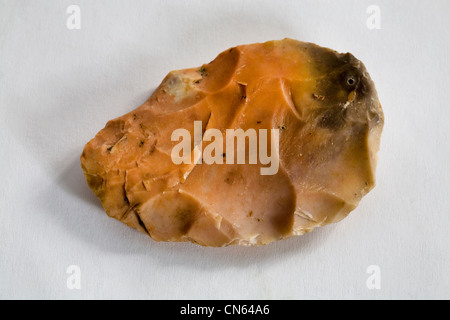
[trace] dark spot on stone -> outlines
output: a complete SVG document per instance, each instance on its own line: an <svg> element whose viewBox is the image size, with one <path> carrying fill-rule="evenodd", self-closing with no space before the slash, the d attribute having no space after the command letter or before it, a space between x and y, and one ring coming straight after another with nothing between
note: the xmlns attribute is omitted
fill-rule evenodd
<svg viewBox="0 0 450 320"><path fill-rule="evenodd" d="M204 67L202 67L198 70L202 77L204 76L208 76L209 75L206 68Z"/></svg>
<svg viewBox="0 0 450 320"><path fill-rule="evenodd" d="M186 234L190 229L194 223L194 219L192 210L188 208L183 208L181 207L176 209L176 217L178 221L180 224L180 230L182 234Z"/></svg>
<svg viewBox="0 0 450 320"><path fill-rule="evenodd" d="M103 184L103 178L96 175L87 174L86 176L88 185L92 189L97 190L101 188Z"/></svg>
<svg viewBox="0 0 450 320"><path fill-rule="evenodd" d="M232 170L228 172L225 179L224 178L224 182L228 184L229 185L231 185L243 179L243 177L241 173L239 171L235 170Z"/></svg>
<svg viewBox="0 0 450 320"><path fill-rule="evenodd" d="M356 71L354 70L347 70L341 74L341 81L343 82L345 90L351 91L355 89L358 85L360 81Z"/></svg>

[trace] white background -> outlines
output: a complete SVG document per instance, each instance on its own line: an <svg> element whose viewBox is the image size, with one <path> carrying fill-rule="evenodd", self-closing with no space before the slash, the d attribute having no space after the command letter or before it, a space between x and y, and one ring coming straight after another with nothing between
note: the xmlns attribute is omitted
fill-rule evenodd
<svg viewBox="0 0 450 320"><path fill-rule="evenodd" d="M151 298L166 299L405 299L450 298L450 216L449 175L450 75L450 1L299 1L238 0L234 1L111 1L24 1L0 0L0 298L67 299ZM107 216L85 182L79 162L83 147L108 121L141 105L170 70L199 66L212 60L222 51L235 45L281 39L286 37L312 42L344 52L351 52L364 62L376 84L386 120L379 157L376 187L350 216L338 224L326 226L306 235L261 247L202 248L191 244L159 243ZM66 29L67 7L75 3L81 7L81 30ZM377 4L381 11L381 30L369 30L366 25L367 6ZM369 290L366 284L369 265L379 265L381 273L381 290ZM81 290L69 290L66 284L69 265L78 265L81 271Z"/></svg>

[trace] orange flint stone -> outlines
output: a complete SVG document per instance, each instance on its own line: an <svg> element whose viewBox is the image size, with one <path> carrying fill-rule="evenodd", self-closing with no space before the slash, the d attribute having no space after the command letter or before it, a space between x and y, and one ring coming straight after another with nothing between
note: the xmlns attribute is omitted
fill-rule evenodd
<svg viewBox="0 0 450 320"><path fill-rule="evenodd" d="M149 99L137 109L111 121L86 145L81 156L81 165L89 186L100 200L108 215L146 234L158 241L190 241L204 246L261 245L308 232L317 227L339 221L348 215L374 186L377 157L384 118L374 85L362 62L349 53L343 54L312 44L289 39L238 46L225 51L210 63L200 67L170 72ZM267 166L258 159L258 163L199 163L197 158L190 163L175 164L171 156L172 150L181 141L172 141L173 131L183 129L194 135L194 121L201 121L201 130L217 129L225 135L227 129L278 130L278 153L273 155L279 164L277 173L263 176L260 169ZM192 140L190 150L193 160L197 145ZM200 149L205 150L209 143L204 137Z"/></svg>

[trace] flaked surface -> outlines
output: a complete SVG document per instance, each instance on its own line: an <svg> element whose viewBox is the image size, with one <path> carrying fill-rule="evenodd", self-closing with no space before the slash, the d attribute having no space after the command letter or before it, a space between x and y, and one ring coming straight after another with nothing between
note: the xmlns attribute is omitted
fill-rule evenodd
<svg viewBox="0 0 450 320"><path fill-rule="evenodd" d="M231 244L260 245L291 236L304 234L319 226L338 221L345 217L374 186L377 154L384 119L374 86L363 64L350 54L343 54L312 44L286 39L236 47L223 52L211 63L195 68L170 72L146 103L132 112L111 121L85 147L80 161L89 186L99 198L108 215L119 220L159 241L190 241L207 246L223 246ZM260 175L261 164L174 164L171 158L172 148L179 142L170 140L174 129L185 128L193 135L194 121L202 121L204 131L211 128L220 129L224 134L226 129L279 129L279 171L274 175ZM209 142L203 140L202 147L206 148Z"/></svg>

